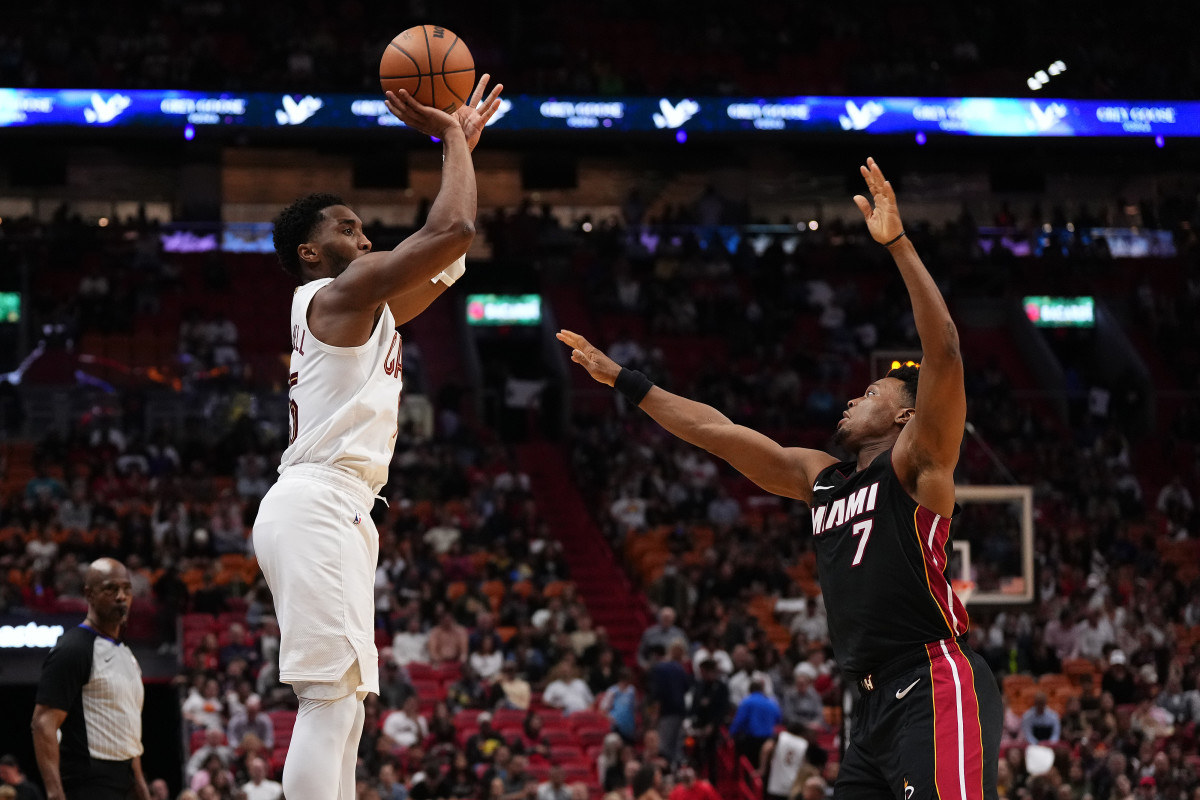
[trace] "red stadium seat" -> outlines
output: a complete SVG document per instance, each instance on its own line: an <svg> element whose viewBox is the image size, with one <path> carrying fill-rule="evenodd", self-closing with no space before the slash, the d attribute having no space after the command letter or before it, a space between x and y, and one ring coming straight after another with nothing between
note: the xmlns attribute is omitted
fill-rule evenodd
<svg viewBox="0 0 1200 800"><path fill-rule="evenodd" d="M572 728L576 730L586 727L593 728L602 727L606 729L611 729L611 721L605 712L586 710L573 713L567 717Z"/></svg>
<svg viewBox="0 0 1200 800"><path fill-rule="evenodd" d="M563 745L553 744L550 749L550 758L553 763L563 764L583 761L585 757L581 749L576 745Z"/></svg>
<svg viewBox="0 0 1200 800"><path fill-rule="evenodd" d="M585 727L577 729L576 735L581 743L586 747L590 747L602 745L604 739L611 730L611 726L606 726L602 727Z"/></svg>
<svg viewBox="0 0 1200 800"><path fill-rule="evenodd" d="M518 709L497 709L493 715L493 725L497 728L504 728L513 727L514 722L516 727L520 727L527 713Z"/></svg>
<svg viewBox="0 0 1200 800"><path fill-rule="evenodd" d="M545 729L571 729L571 724L570 719L562 714L561 710L552 708L542 712L539 712Z"/></svg>
<svg viewBox="0 0 1200 800"><path fill-rule="evenodd" d="M412 684L423 704L427 700L437 701L446 698L446 689L440 682L428 680L419 680L413 679Z"/></svg>
<svg viewBox="0 0 1200 800"><path fill-rule="evenodd" d="M430 665L423 662L411 662L406 667L408 674L411 680L425 679L426 680L436 680L439 672Z"/></svg>
<svg viewBox="0 0 1200 800"><path fill-rule="evenodd" d="M480 709L462 709L454 715L453 721L456 727L471 726L478 727L478 718L484 711Z"/></svg>
<svg viewBox="0 0 1200 800"><path fill-rule="evenodd" d="M283 730L290 730L295 726L296 711L280 710L268 712L268 715L272 722L273 728L276 732Z"/></svg>
<svg viewBox="0 0 1200 800"><path fill-rule="evenodd" d="M565 744L578 745L580 741L576 732L566 728L549 728L543 730L543 735L552 745Z"/></svg>
<svg viewBox="0 0 1200 800"><path fill-rule="evenodd" d="M594 780L596 775L596 767L580 761L563 764L566 782L571 783L578 781L585 782L589 780Z"/></svg>

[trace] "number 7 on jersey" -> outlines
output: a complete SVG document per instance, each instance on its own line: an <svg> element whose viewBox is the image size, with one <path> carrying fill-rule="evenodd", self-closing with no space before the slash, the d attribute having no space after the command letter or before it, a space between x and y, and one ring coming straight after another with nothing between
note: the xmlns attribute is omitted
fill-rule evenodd
<svg viewBox="0 0 1200 800"><path fill-rule="evenodd" d="M857 536L861 536L854 558L852 562L852 566L858 566L862 559L873 525L873 519L868 519L855 523L852 530L852 535Z"/></svg>

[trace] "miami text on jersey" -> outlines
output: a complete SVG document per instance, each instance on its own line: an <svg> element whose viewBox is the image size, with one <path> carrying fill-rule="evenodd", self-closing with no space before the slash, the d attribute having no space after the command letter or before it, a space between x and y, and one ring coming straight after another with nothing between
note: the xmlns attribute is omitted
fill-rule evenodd
<svg viewBox="0 0 1200 800"><path fill-rule="evenodd" d="M813 534L818 535L826 531L850 522L858 517L875 511L879 481L856 491L847 497L835 499L833 502L811 509Z"/></svg>

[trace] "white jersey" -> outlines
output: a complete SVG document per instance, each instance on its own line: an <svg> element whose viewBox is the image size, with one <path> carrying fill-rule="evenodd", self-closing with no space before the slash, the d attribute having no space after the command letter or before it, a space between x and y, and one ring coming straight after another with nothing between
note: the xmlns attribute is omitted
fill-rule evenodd
<svg viewBox="0 0 1200 800"><path fill-rule="evenodd" d="M292 303L291 320L292 347L289 376L290 443L281 460L280 473L297 464L313 464L333 467L364 481L374 494L385 484L397 434L397 416L402 384L401 336L395 330L394 317L386 304L367 343L353 347L337 347L321 343L310 331L307 318L309 306L315 293L334 279L328 278L309 282L296 290Z"/></svg>
<svg viewBox="0 0 1200 800"><path fill-rule="evenodd" d="M804 764L808 746L807 740L782 730L778 736L772 759L767 789L768 794L786 797L790 795L793 784L800 769Z"/></svg>

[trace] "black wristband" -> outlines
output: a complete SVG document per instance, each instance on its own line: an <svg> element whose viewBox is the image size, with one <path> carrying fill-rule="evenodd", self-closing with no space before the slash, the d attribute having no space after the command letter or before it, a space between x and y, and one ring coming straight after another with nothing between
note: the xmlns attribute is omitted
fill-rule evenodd
<svg viewBox="0 0 1200 800"><path fill-rule="evenodd" d="M614 388L633 404L638 407L642 401L654 385L644 374L639 371L622 368L615 381Z"/></svg>
<svg viewBox="0 0 1200 800"><path fill-rule="evenodd" d="M902 230L899 235L883 245L886 248L891 246L898 242L902 238L906 236L906 232Z"/></svg>

